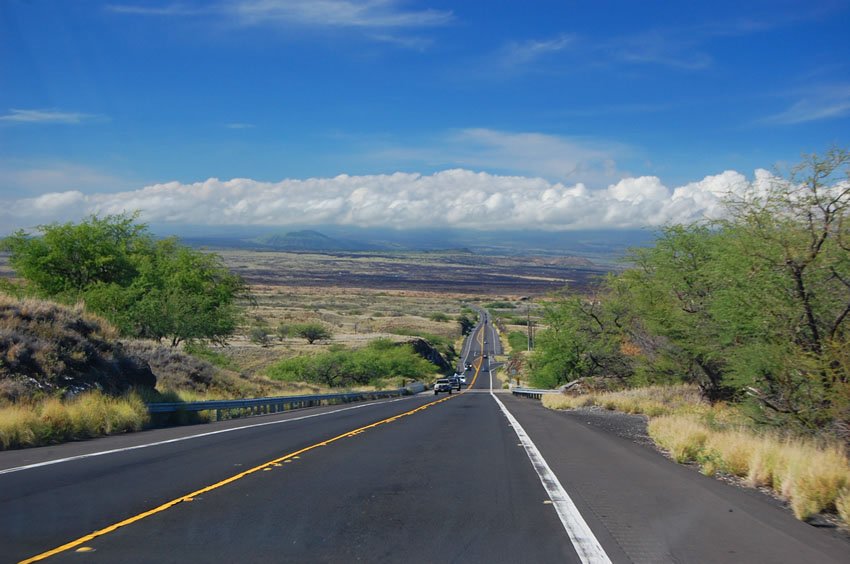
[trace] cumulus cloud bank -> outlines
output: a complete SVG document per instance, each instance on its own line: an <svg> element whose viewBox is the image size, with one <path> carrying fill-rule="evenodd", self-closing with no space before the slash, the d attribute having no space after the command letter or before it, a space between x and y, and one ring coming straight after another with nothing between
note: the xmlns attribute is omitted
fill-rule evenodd
<svg viewBox="0 0 850 564"><path fill-rule="evenodd" d="M264 182L248 179L219 180L214 178L190 184L175 182L152 185L136 190L111 193L87 194L77 191L47 193L36 197L0 202L0 219L4 226L28 226L44 222L77 220L92 213L111 214L140 210L145 222L199 225L286 225L333 224L365 227L417 228L522 229L562 230L629 228L661 225L668 222L685 222L720 216L722 197L729 192L740 193L752 185L741 173L730 171L672 189L653 176L626 178L603 189L592 190L583 184L566 185L532 177L498 175L454 168L429 175L410 173L358 176L341 175L333 178L289 179L278 182ZM767 170L756 171L756 182L769 177Z"/></svg>

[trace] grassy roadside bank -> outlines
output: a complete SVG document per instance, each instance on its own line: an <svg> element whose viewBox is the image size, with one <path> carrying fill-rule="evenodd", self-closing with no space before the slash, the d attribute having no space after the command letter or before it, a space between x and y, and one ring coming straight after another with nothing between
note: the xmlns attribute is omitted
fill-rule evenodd
<svg viewBox="0 0 850 564"><path fill-rule="evenodd" d="M10 405L0 408L0 449L10 449L46 445L141 430L150 420L143 399L136 392L113 398L97 392L87 392L71 400L64 401L53 398L38 403Z"/></svg>
<svg viewBox="0 0 850 564"><path fill-rule="evenodd" d="M702 473L712 476L721 473L740 477L749 487L767 487L788 502L796 517L805 520L821 512L836 513L843 521L845 526L850 526L850 465L845 448L840 443L783 434L777 431L766 431L754 428L737 409L723 404L711 405L701 400L698 388L691 386L653 386L618 392L593 393L581 396L549 395L543 397L542 404L549 409L571 409L595 406L628 413L645 415L649 418L648 431L651 438L677 462L698 464Z"/></svg>

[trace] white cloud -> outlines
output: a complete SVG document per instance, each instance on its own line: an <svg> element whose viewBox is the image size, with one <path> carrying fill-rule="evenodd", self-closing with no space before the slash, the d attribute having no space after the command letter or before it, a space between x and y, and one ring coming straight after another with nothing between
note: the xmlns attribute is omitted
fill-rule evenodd
<svg viewBox="0 0 850 564"><path fill-rule="evenodd" d="M617 168L616 159L630 155L634 151L623 144L607 141L529 132L509 132L483 128L467 128L439 137L426 146L416 147L396 147L376 151L373 157L380 162L419 162L426 165L453 166L468 168L481 168L514 174L540 176L554 180L589 183L599 185L618 180L624 176Z"/></svg>
<svg viewBox="0 0 850 564"><path fill-rule="evenodd" d="M390 28L408 28L446 25L454 18L450 11L428 10L404 10L396 0L243 0L226 5L225 9L240 19L243 24L252 25L284 23L321 27Z"/></svg>
<svg viewBox="0 0 850 564"><path fill-rule="evenodd" d="M189 6L178 3L161 6L116 5L108 5L104 8L109 11L122 14L152 16L180 16L201 15L208 12L202 8Z"/></svg>
<svg viewBox="0 0 850 564"><path fill-rule="evenodd" d="M610 41L602 47L602 52L611 55L620 62L635 64L652 64L684 70L697 70L709 67L712 63L712 58L707 54L697 49L699 39L695 36L686 35L682 37L675 33L665 33L655 30Z"/></svg>
<svg viewBox="0 0 850 564"><path fill-rule="evenodd" d="M762 123L784 125L791 125L820 120L840 118L850 115L850 84L817 87L808 89L804 97L782 112L767 117L761 120Z"/></svg>
<svg viewBox="0 0 850 564"><path fill-rule="evenodd" d="M455 19L451 11L430 9L414 10L405 8L400 0L247 0L221 1L202 3L173 3L157 6L138 4L115 4L106 6L107 11L130 16L150 16L172 18L203 18L239 28L262 28L287 31L293 29L316 31L329 30L347 30L356 35L371 41L391 44L404 48L422 51L432 43L431 39L415 35L415 30L447 25Z"/></svg>
<svg viewBox="0 0 850 564"><path fill-rule="evenodd" d="M575 36L566 34L561 34L557 38L542 40L528 40L520 42L514 41L510 42L503 47L501 61L503 65L511 67L522 65L526 65L548 54L556 53L565 49L575 41Z"/></svg>
<svg viewBox="0 0 850 564"><path fill-rule="evenodd" d="M405 8L399 0L236 0L194 4L174 3L157 6L130 4L113 4L106 7L108 11L125 15L171 17L208 17L241 27L266 27L270 28L293 27L312 29L343 29L358 30L371 40L391 43L410 48L421 49L429 43L428 39L398 35L399 31L444 26L455 20L452 11L430 9L414 10Z"/></svg>
<svg viewBox="0 0 850 564"><path fill-rule="evenodd" d="M672 190L655 177L626 178L596 191L581 183L569 185L533 177L498 175L461 169L451 169L429 175L410 173L358 176L341 175L333 178L289 179L278 182L262 182L249 179L209 180L188 184L170 182L122 192L94 194L71 191L43 194L37 197L0 202L0 223L6 226L25 226L50 221L76 220L92 213L108 214L141 210L145 222L199 225L280 225L333 224L367 227L417 228L522 229L568 230L655 226L670 222L687 222L719 214L721 199L726 192L747 190L749 183L740 173L729 171Z"/></svg>
<svg viewBox="0 0 850 564"><path fill-rule="evenodd" d="M11 123L46 124L79 124L87 121L91 121L99 118L99 116L77 112L66 112L54 110L36 109L10 109L8 114L0 115L0 122Z"/></svg>

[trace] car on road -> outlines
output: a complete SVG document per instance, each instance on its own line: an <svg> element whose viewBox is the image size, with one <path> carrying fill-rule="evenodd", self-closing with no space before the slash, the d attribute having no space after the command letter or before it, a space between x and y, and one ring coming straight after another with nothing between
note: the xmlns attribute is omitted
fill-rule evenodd
<svg viewBox="0 0 850 564"><path fill-rule="evenodd" d="M449 381L453 389L460 391L461 387L461 383L460 378L456 375L455 375L451 377L450 376Z"/></svg>
<svg viewBox="0 0 850 564"><path fill-rule="evenodd" d="M434 394L436 395L441 392L448 392L451 396L452 392L453 386L449 379L445 378L441 378L436 381L434 385Z"/></svg>
<svg viewBox="0 0 850 564"><path fill-rule="evenodd" d="M472 369L472 364L467 362L465 365L465 370L468 371Z"/></svg>
<svg viewBox="0 0 850 564"><path fill-rule="evenodd" d="M459 379L461 384L466 385L467 381L465 374L458 374L457 376Z"/></svg>

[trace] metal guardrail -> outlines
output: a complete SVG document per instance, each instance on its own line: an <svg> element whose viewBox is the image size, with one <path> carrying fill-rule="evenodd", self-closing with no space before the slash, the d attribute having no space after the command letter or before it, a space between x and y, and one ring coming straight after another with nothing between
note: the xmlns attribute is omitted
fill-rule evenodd
<svg viewBox="0 0 850 564"><path fill-rule="evenodd" d="M526 397L534 399L541 399L543 395L548 394L554 394L561 393L557 390L539 389L522 388L516 387L511 390L512 394L518 396L522 397Z"/></svg>
<svg viewBox="0 0 850 564"><path fill-rule="evenodd" d="M424 384L417 382L405 387L392 390L365 392L293 396L285 396L228 400L214 400L190 402L168 402L147 404L148 414L187 412L215 411L215 421L221 420L224 413L240 410L239 416L248 416L269 414L301 408L403 396L419 393L426 389Z"/></svg>

